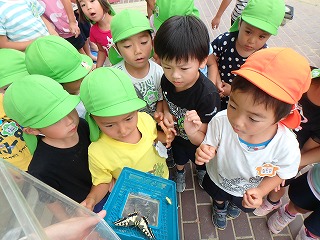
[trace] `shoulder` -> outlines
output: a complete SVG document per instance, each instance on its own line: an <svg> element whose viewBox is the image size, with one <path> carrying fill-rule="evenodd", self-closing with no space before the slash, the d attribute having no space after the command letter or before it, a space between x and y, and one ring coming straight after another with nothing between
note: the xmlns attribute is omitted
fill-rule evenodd
<svg viewBox="0 0 320 240"><path fill-rule="evenodd" d="M148 114L144 112L138 112L138 127L141 123L142 124L146 126L149 126L154 125L155 127L155 120Z"/></svg>

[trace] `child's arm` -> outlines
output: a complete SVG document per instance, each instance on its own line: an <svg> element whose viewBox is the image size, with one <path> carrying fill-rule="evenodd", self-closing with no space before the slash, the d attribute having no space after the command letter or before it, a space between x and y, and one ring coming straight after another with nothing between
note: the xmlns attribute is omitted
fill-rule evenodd
<svg viewBox="0 0 320 240"><path fill-rule="evenodd" d="M273 176L275 177L265 177L259 185L259 186L255 188L249 189L244 193L243 198L242 205L246 208L258 208L262 203L262 198L266 195L271 191L281 184L283 180L277 175Z"/></svg>
<svg viewBox="0 0 320 240"><path fill-rule="evenodd" d="M54 35L59 36L57 32L55 30L52 24L53 23L51 23L43 16L41 16L41 18L46 26L50 35Z"/></svg>
<svg viewBox="0 0 320 240"><path fill-rule="evenodd" d="M187 111L185 115L184 126L185 132L186 132L191 143L197 146L201 144L204 139L207 129L207 125L209 124L202 123L200 118L195 110L190 110L192 111Z"/></svg>
<svg viewBox="0 0 320 240"><path fill-rule="evenodd" d="M219 28L218 27L220 23L220 20L224 12L231 2L231 0L222 0L222 1L218 10L216 14L212 20L211 24L213 29Z"/></svg>
<svg viewBox="0 0 320 240"><path fill-rule="evenodd" d="M98 48L98 52L97 59L96 68L101 67L102 67L106 59L106 53L102 46L101 45L101 44L96 43L96 44Z"/></svg>
<svg viewBox="0 0 320 240"><path fill-rule="evenodd" d="M90 192L87 196L85 200L81 202L81 205L91 210L93 210L94 206L98 203L103 199L110 189L110 183L102 183L95 186L93 185Z"/></svg>
<svg viewBox="0 0 320 240"><path fill-rule="evenodd" d="M32 40L19 42L13 42L9 41L9 40L6 35L1 35L0 38L0 48L8 48L15 49L21 51L25 51L25 50L32 42Z"/></svg>
<svg viewBox="0 0 320 240"><path fill-rule="evenodd" d="M305 151L303 151L304 147L303 148L301 151L302 152L301 156L301 160L299 169L301 169L306 166L310 164L316 163L320 162L320 147L318 143L317 145L319 146L309 149L311 150ZM309 141L308 139L307 143Z"/></svg>
<svg viewBox="0 0 320 240"><path fill-rule="evenodd" d="M217 87L217 78L219 75L218 67L216 59L214 55L215 54L212 54L208 55L207 63L208 73L208 77Z"/></svg>
<svg viewBox="0 0 320 240"><path fill-rule="evenodd" d="M69 0L61 0L61 2L66 12L68 18L69 24L69 29L71 33L75 35L76 39L79 36L80 32L80 30L77 23L76 18L73 11L71 1Z"/></svg>
<svg viewBox="0 0 320 240"><path fill-rule="evenodd" d="M209 162L215 155L216 153L216 148L212 146L205 144L201 144L197 149L195 155L195 163L199 165L202 165Z"/></svg>

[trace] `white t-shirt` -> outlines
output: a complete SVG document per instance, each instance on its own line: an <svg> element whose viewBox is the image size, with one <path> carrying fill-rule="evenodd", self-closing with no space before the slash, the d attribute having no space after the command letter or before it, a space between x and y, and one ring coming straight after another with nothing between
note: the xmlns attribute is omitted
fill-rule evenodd
<svg viewBox="0 0 320 240"><path fill-rule="evenodd" d="M276 172L279 177L283 179L289 179L293 177L297 174L301 156L298 143L293 133L286 127L279 122L278 129L276 134L265 148L255 151L250 151L244 148L241 144L238 136L233 130L227 117L227 109L220 112L209 122L207 132L203 143L213 146L217 149L216 155L206 166L208 174L213 182L227 193L241 198L246 190L257 187L264 178L258 175L259 167L267 166L263 164L270 164L279 168Z"/></svg>
<svg viewBox="0 0 320 240"><path fill-rule="evenodd" d="M150 66L148 74L143 78L139 79L134 77L130 75L126 69L124 60L113 66L113 67L117 68L125 72L131 79L137 93L138 97L145 101L147 104L147 106L139 111L146 112L152 116L156 110L156 106L157 102L163 99L162 91L161 86L161 80L163 73L162 67L153 61L149 59L149 66Z"/></svg>

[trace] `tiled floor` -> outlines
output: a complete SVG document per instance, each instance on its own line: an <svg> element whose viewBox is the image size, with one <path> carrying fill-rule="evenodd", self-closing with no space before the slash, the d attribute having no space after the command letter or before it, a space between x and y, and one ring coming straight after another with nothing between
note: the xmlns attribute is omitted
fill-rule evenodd
<svg viewBox="0 0 320 240"><path fill-rule="evenodd" d="M236 220L228 220L228 226L226 230L222 231L216 229L211 222L211 200L204 190L200 189L197 183L197 179L191 164L188 164L186 177L187 181L187 185L186 190L182 193L177 195L179 202L179 209L180 239L185 240L202 240L206 239L215 240L232 240L236 239L257 240L290 240L295 238L303 222L303 217L299 216L285 229L279 234L275 235L270 233L266 225L267 217L258 217L251 214L241 214ZM275 46L282 47L291 47L309 59L310 65L320 67L320 0L286 0L286 4L290 5L294 7L294 18L285 25L281 27L277 36L272 36L267 43L271 47ZM220 34L228 30L230 26L230 16L235 0L231 3L222 18L219 28L216 30L212 30L211 25L211 21L217 10L220 4L221 0L194 0L200 12L201 18L208 27L211 41ZM120 0L120 2L131 2L140 0Z"/></svg>

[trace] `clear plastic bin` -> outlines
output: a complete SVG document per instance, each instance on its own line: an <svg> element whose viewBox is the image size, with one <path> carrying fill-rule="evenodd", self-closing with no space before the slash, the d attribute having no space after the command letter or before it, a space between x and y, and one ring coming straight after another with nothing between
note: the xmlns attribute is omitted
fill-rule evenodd
<svg viewBox="0 0 320 240"><path fill-rule="evenodd" d="M49 225L53 229L53 227L63 223L63 226L75 226L69 224L77 224L77 222L67 223L70 225L65 225L65 221L72 218L74 220L80 217L94 217L99 218L98 224L89 228L81 238L89 240L98 239L100 240L105 239L116 240L120 239L105 221L95 214L67 197L28 174L18 169L0 158L0 240L33 240L52 239L46 233L44 229L48 230ZM70 232L70 227L65 230Z"/></svg>

